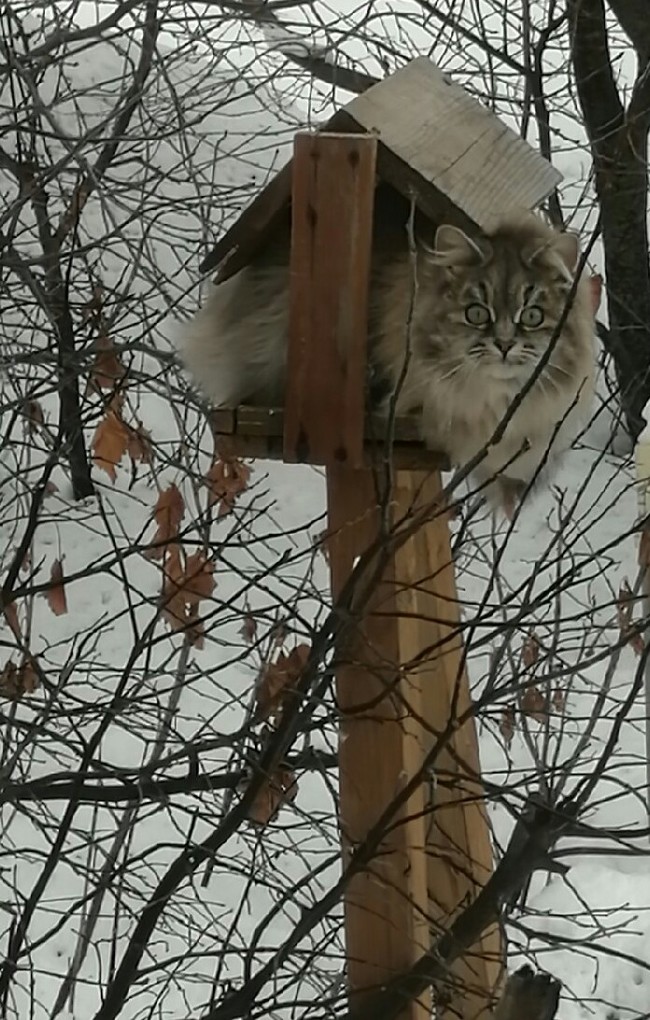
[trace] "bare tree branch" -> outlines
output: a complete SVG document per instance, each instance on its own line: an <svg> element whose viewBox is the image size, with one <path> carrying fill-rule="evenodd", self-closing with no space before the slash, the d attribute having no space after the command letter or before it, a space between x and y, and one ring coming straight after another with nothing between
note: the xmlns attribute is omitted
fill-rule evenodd
<svg viewBox="0 0 650 1020"><path fill-rule="evenodd" d="M90 173L86 174L74 191L69 208L62 217L55 234L57 246L61 245L78 219L89 197L98 186L114 158L120 143L125 136L132 116L142 98L145 84L152 68L158 34L158 14L159 0L148 0L145 6L145 18L142 31L142 42L138 64L131 82L120 103L121 108L115 119L111 138L104 147Z"/></svg>

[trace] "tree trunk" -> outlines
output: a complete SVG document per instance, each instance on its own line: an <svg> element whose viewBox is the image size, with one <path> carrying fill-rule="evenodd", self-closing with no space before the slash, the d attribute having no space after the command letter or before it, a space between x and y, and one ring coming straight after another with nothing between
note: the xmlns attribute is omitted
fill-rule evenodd
<svg viewBox="0 0 650 1020"><path fill-rule="evenodd" d="M568 0L572 58L578 94L592 153L604 248L609 319L609 349L615 364L623 415L631 436L636 439L644 426L642 412L650 396L650 266L648 254L648 135L650 127L650 61L647 46L648 29L643 18L637 23L628 13L627 0L610 0L610 7L632 39L637 51L639 69L627 109L622 104L614 76L608 43L606 14L603 0Z"/></svg>

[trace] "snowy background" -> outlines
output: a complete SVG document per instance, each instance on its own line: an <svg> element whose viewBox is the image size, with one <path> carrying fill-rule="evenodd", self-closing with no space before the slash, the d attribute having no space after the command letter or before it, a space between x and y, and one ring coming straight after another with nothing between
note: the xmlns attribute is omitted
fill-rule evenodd
<svg viewBox="0 0 650 1020"><path fill-rule="evenodd" d="M94 458L95 496L75 502L60 439L54 327L38 295L44 280L35 208L18 195L10 165L2 163L2 228L13 258L3 263L0 431L0 572L11 601L0 629L3 809L0 855L0 944L4 953L21 936L20 956L2 1007L7 1018L99 1017L100 1003L158 886L179 856L212 835L237 799L234 780L261 737L248 723L255 682L263 666L310 640L329 603L327 564L316 546L325 525L325 486L321 470L256 461L232 512L220 516L213 445L203 406L177 368L172 352L201 296L197 264L252 195L287 158L295 129L321 121L332 108L332 91L295 72L278 51L284 37L194 5L177 5L164 23L144 95L113 161L67 237L61 262L74 323L85 441ZM511 530L482 513L455 522L459 589L463 600L484 774L504 792L488 804L497 855L507 842L521 797L545 780L569 789L593 770L640 662L633 646L620 647L620 585L636 586L638 505L631 457L615 428L609 382L602 376L601 404L548 492L531 503ZM306 909L317 903L339 874L334 768L296 767L297 795L264 829L243 823L172 896L159 916L121 1015L127 1017L203 1018L234 982L270 968L250 1014L298 1015L313 998L338 995L344 953L339 914L330 914L277 966L273 959ZM514 911L509 929L511 967L532 958L564 982L563 1020L626 1020L649 1015L650 931L644 705L636 704L584 816L592 834L561 845L567 877L535 874L524 914ZM140 33L107 28L101 40L81 37L48 63L15 66L2 85L3 147L15 161L34 157L46 171L47 214L56 229L79 181L103 150L110 113L139 57ZM399 18L388 3L361 10L343 4L292 10L293 29L380 75L419 53L429 53L520 130L521 86L514 71L486 62L485 50L404 2ZM560 45L549 57L563 91L553 98L555 162L565 176L560 199L586 240L595 221L588 150L563 78L566 55ZM185 586L180 612L200 615L200 628L184 636L162 609L163 563L150 549L170 525L170 491L182 540L181 573L191 556L201 579ZM6 17L3 54L51 41L53 5ZM332 703L325 703L292 752L336 750ZM522 712L515 689L521 674L555 699L551 713ZM192 789L133 798L132 783L198 778ZM82 5L74 17L82 30L110 13L111 5ZM490 7L482 21L483 40L496 48L502 17ZM48 482L34 530L28 531L39 485ZM127 372L120 406L110 404L113 382ZM534 640L539 653L522 668L522 646ZM37 152L26 149L35 115L38 119ZM629 54L623 47L616 69L624 77ZM597 244L592 268L603 271ZM542 25L546 7L532 8Z"/></svg>

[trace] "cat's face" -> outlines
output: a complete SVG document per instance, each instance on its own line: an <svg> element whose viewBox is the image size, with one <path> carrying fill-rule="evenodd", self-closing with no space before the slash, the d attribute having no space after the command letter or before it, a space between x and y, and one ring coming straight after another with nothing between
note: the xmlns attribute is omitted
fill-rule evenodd
<svg viewBox="0 0 650 1020"><path fill-rule="evenodd" d="M431 331L432 354L449 362L463 361L489 376L506 380L530 375L554 336L568 297L579 252L576 235L552 232L542 224L537 233L512 227L496 233L490 239L473 240L458 228L447 225L439 227L430 260L435 273L435 290L429 311L442 327ZM561 356L559 341L550 360L556 363ZM567 344L563 330L562 343Z"/></svg>

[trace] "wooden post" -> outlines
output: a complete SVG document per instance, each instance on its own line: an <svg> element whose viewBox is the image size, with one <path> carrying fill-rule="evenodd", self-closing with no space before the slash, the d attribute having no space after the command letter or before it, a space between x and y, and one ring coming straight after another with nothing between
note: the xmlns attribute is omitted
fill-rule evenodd
<svg viewBox="0 0 650 1020"><path fill-rule="evenodd" d="M340 805L344 841L353 845L368 831L405 782L418 771L435 738L470 707L469 683L462 661L458 606L446 513L436 507L441 487L439 472L397 471L391 493L389 525L422 506L432 506L432 517L394 554L374 595L349 662L337 673L337 695L341 714ZM477 893L492 872L492 851L484 808L474 720L470 719L455 732L449 746L436 760L431 783L424 783L397 814L371 870L351 882L346 907L350 983L354 990L374 987L413 964L436 933L441 931ZM358 555L379 535L380 521L375 480L372 471L351 471L335 467L328 468L329 543L333 596L337 597ZM489 931L450 971L448 1010L438 1016L456 1020L487 1019L501 973L499 935ZM404 1015L422 1020L429 1003L415 1003Z"/></svg>
<svg viewBox="0 0 650 1020"><path fill-rule="evenodd" d="M424 748L421 720L423 716L422 692L418 679L399 675L400 648L397 627L399 591L392 563L377 587L356 638L347 648L347 660L337 671L337 697L340 714L340 739L339 758L341 835L344 853L363 839L407 781L421 768ZM410 968L430 945L425 838L425 788L424 783L397 812L370 868L350 881L345 906L349 989L358 995L377 988L387 980ZM333 597L337 598L353 567L356 556L380 535L381 522L372 470L351 470L334 466L327 470L330 543L329 548ZM404 1020L427 1020L430 1014L430 996L405 1008Z"/></svg>
<svg viewBox="0 0 650 1020"><path fill-rule="evenodd" d="M294 145L291 258L291 300L284 433L284 453L286 462L343 463L356 468L363 464L367 310L377 140L357 135L297 134Z"/></svg>
<svg viewBox="0 0 650 1020"><path fill-rule="evenodd" d="M447 517L441 513L423 525L396 556L396 574L411 599L410 616L399 621L401 663L417 662L410 675L418 678L422 691L423 719L434 735L444 730L449 722L466 714L471 705L468 676L463 662L460 614ZM448 747L437 759L435 771L440 778L432 790L426 837L429 907L433 934L446 928L463 907L476 896L493 871L493 857L481 783L477 735L473 718L457 729ZM502 969L499 932L489 931L453 969L449 1017L471 1020L488 1015L491 999L499 983ZM396 507L403 515L413 508L435 504L441 488L439 472L399 471L396 475Z"/></svg>
<svg viewBox="0 0 650 1020"><path fill-rule="evenodd" d="M339 595L359 555L375 540L384 524L400 519L421 499L434 503L440 490L439 472L396 471L386 515L379 512L376 474L364 464L363 415L368 272L370 253L376 141L367 135L297 137L293 161L291 329L284 425L285 460L324 464L327 472L331 578L334 599ZM458 611L446 516L438 513L390 559L352 640L339 650L337 695L341 719L340 772L340 824L344 855L366 835L408 780L418 773L437 733L470 703L466 674L460 667L460 640L457 634ZM429 804L429 784L423 781L397 812L369 868L351 880L344 905L350 991L357 999L410 967L430 945L431 928L442 927L487 878L491 869L490 843L482 810L475 729L471 721L456 734L453 748L436 765L458 775L458 791L437 792ZM481 1016L495 983L495 970L484 956L493 944L487 938L451 977L470 981L472 992L456 996L450 1016L471 1020ZM428 1020L432 1004L427 996L404 1007L403 1020ZM469 763L469 776L463 776L463 761Z"/></svg>

